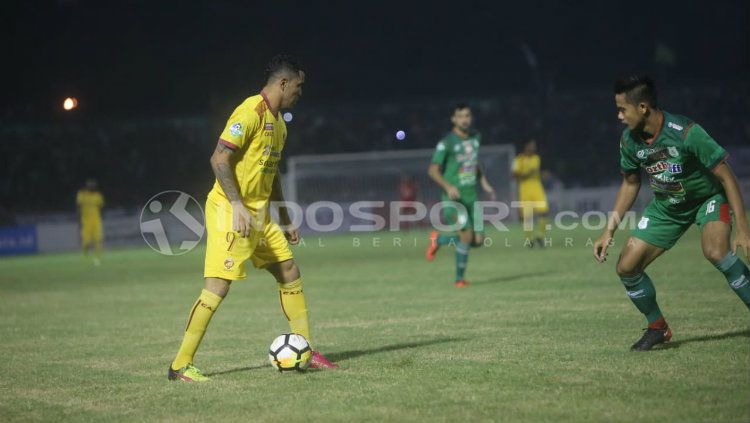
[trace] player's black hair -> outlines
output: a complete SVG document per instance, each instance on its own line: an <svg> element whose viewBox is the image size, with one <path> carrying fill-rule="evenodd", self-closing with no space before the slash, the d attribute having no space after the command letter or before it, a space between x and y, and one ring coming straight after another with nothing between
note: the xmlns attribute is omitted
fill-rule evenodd
<svg viewBox="0 0 750 423"><path fill-rule="evenodd" d="M623 78L617 80L614 85L614 94L624 94L628 103L636 105L642 102L649 104L652 108L658 108L657 94L654 82L649 76L643 75L635 75Z"/></svg>
<svg viewBox="0 0 750 423"><path fill-rule="evenodd" d="M455 104L452 110L452 114L453 114L458 111L466 109L471 109L468 103L464 102L460 102Z"/></svg>
<svg viewBox="0 0 750 423"><path fill-rule="evenodd" d="M268 81L284 72L290 72L296 75L300 72L305 72L304 67L296 57L290 55L280 54L271 58L266 67L265 71L266 81Z"/></svg>

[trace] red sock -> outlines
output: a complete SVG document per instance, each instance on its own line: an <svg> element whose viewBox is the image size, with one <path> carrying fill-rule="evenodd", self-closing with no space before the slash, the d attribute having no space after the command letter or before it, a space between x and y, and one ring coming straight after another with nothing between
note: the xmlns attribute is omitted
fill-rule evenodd
<svg viewBox="0 0 750 423"><path fill-rule="evenodd" d="M656 320L648 325L649 329L661 329L659 330L665 329L668 327L667 323L664 318L663 315Z"/></svg>

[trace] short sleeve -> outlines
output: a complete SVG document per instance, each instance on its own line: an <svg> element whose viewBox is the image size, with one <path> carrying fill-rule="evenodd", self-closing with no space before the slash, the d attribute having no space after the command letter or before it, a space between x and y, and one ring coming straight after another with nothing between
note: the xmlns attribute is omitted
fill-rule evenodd
<svg viewBox="0 0 750 423"><path fill-rule="evenodd" d="M692 124L686 128L685 139L685 145L687 150L693 153L706 168L712 170L726 159L728 155L725 149L720 146L699 124Z"/></svg>
<svg viewBox="0 0 750 423"><path fill-rule="evenodd" d="M638 172L640 167L638 162L635 160L634 156L631 151L627 148L624 136L620 139L620 164L621 172L625 174L628 173L634 173Z"/></svg>
<svg viewBox="0 0 750 423"><path fill-rule="evenodd" d="M515 173L519 173L520 171L520 160L518 156L516 156L513 160L511 168L511 172Z"/></svg>
<svg viewBox="0 0 750 423"><path fill-rule="evenodd" d="M225 146L234 150L242 148L247 142L253 138L253 134L257 131L260 125L260 116L252 110L237 108L233 113L228 120L219 140Z"/></svg>
<svg viewBox="0 0 750 423"><path fill-rule="evenodd" d="M436 146L435 151L432 157L432 163L437 164L443 166L445 162L447 154L447 149L445 141L441 140Z"/></svg>

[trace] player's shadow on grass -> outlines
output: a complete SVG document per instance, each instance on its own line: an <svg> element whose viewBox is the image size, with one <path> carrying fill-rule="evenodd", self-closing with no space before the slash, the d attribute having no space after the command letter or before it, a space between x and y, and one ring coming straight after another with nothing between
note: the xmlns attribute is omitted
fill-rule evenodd
<svg viewBox="0 0 750 423"><path fill-rule="evenodd" d="M429 340L407 343L392 344L370 349L345 351L336 353L326 354L327 358L334 362L338 362L364 355L401 350L411 348L415 348L442 343L461 341L468 338L452 337L446 337ZM208 377L246 371L270 368L269 364L248 366L220 371L204 374Z"/></svg>
<svg viewBox="0 0 750 423"><path fill-rule="evenodd" d="M722 340L730 338L741 337L746 337L750 338L750 330L743 330L741 331L735 331L718 334L706 335L681 339L664 344L661 349L679 348L681 345L690 343L711 341Z"/></svg>
<svg viewBox="0 0 750 423"><path fill-rule="evenodd" d="M338 352L332 353L326 356L332 361L337 362L343 361L361 356L394 351L405 349L422 347L436 344L454 342L465 340L468 338L450 337L445 337L415 342L386 345L376 348Z"/></svg>
<svg viewBox="0 0 750 423"><path fill-rule="evenodd" d="M260 365L248 366L220 371L210 373L206 373L205 376L210 377L214 376L228 374L243 371L249 371L261 369L268 369L271 365L267 363L266 364Z"/></svg>
<svg viewBox="0 0 750 423"><path fill-rule="evenodd" d="M537 277L549 275L557 272L551 270L549 271L544 271L527 273L523 273L496 277L494 278L471 281L471 285L477 285L494 283L505 282L510 282L524 279Z"/></svg>

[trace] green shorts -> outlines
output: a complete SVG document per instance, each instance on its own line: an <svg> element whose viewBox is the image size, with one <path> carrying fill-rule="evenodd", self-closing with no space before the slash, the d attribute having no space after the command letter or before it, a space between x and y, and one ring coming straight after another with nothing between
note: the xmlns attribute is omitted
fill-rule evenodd
<svg viewBox="0 0 750 423"><path fill-rule="evenodd" d="M658 203L653 200L647 205L637 226L631 233L631 235L648 243L664 249L670 249L692 224L696 223L700 229L707 223L713 221L721 221L731 225L731 215L728 202L724 193L718 193L693 208L677 213L669 213Z"/></svg>
<svg viewBox="0 0 750 423"><path fill-rule="evenodd" d="M459 230L471 229L476 233L484 233L484 224L482 217L474 215L477 210L475 206L475 200L469 201L463 199L455 200L448 200L444 199L442 203L442 212L444 223L452 226L457 225Z"/></svg>

